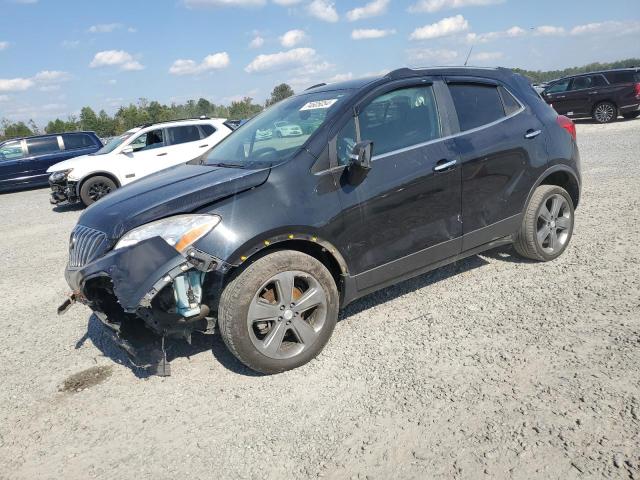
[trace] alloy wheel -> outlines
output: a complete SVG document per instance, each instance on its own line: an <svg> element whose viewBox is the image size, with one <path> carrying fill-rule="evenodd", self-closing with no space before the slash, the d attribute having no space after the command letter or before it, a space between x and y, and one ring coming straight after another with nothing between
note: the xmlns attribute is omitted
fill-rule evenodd
<svg viewBox="0 0 640 480"><path fill-rule="evenodd" d="M597 121L601 123L605 123L609 122L613 119L615 112L614 106L609 103L602 103L597 106L595 110L594 115Z"/></svg>
<svg viewBox="0 0 640 480"><path fill-rule="evenodd" d="M327 315L327 297L320 283L310 274L299 271L285 271L275 275L262 285L251 301L247 318L247 325L252 343L258 351L269 358L284 359L296 356L312 346L317 339L326 321Z"/></svg>
<svg viewBox="0 0 640 480"><path fill-rule="evenodd" d="M88 192L89 196L94 202L98 200L106 195L111 192L111 187L105 183L101 182L97 182L90 187Z"/></svg>
<svg viewBox="0 0 640 480"><path fill-rule="evenodd" d="M569 238L572 222L570 205L565 197L559 194L555 194L548 197L542 205L539 211L537 221L537 240L539 245L547 254L552 255L563 249Z"/></svg>

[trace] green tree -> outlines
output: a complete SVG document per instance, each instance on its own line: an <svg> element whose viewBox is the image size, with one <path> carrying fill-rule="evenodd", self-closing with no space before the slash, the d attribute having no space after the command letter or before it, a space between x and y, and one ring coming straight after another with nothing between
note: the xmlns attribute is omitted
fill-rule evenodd
<svg viewBox="0 0 640 480"><path fill-rule="evenodd" d="M22 121L16 122L15 123L11 122L7 119L3 119L0 123L2 130L2 135L0 135L0 138L5 139L27 136L33 135L34 132Z"/></svg>
<svg viewBox="0 0 640 480"><path fill-rule="evenodd" d="M98 129L98 119L93 109L88 106L86 106L81 109L80 116L80 127L82 130L95 131Z"/></svg>
<svg viewBox="0 0 640 480"><path fill-rule="evenodd" d="M284 99L294 95L293 89L286 83L281 84L276 86L271 93L270 98L266 102L265 106L268 107Z"/></svg>
<svg viewBox="0 0 640 480"><path fill-rule="evenodd" d="M235 120L242 119L250 118L258 113L262 110L262 106L253 103L253 99L250 97L245 97L240 101L233 101L229 108L228 115L229 119Z"/></svg>

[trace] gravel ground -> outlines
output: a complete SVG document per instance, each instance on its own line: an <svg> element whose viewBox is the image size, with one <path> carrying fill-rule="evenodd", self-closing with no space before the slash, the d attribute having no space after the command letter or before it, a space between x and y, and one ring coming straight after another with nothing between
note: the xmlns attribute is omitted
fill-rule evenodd
<svg viewBox="0 0 640 480"><path fill-rule="evenodd" d="M477 256L366 297L344 311L331 341L318 359L300 369L274 376L257 376L234 360L217 335L195 337L193 346L172 342L172 378L148 377L129 365L88 309L78 305L62 318L54 312L67 288L63 279L68 235L81 211L73 208L51 210L45 189L0 196L0 292L4 296L0 327L0 478L154 478L317 478L582 478L587 477L640 478L640 119L601 126L584 122L578 126L585 184L572 244L559 260L546 264L522 262L507 247Z"/></svg>

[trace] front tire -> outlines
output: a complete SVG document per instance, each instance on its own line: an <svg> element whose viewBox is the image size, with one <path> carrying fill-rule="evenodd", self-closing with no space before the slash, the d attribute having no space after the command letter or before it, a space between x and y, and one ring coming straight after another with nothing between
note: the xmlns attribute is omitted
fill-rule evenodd
<svg viewBox="0 0 640 480"><path fill-rule="evenodd" d="M599 103L594 106L592 117L596 122L601 124L610 123L616 120L618 115L618 111L616 105L610 102L605 101Z"/></svg>
<svg viewBox="0 0 640 480"><path fill-rule="evenodd" d="M117 188L117 186L114 181L107 177L103 176L93 176L84 181L80 190L80 197L82 202L86 207L94 203L109 193Z"/></svg>
<svg viewBox="0 0 640 480"><path fill-rule="evenodd" d="M313 257L297 251L283 250L268 254L256 260L229 282L221 295L218 314L218 326L224 342L236 358L253 370L268 374L278 373L302 366L317 356L327 343L336 325L339 306L339 298L335 282L331 274L324 265Z"/></svg>
<svg viewBox="0 0 640 480"><path fill-rule="evenodd" d="M562 254L568 245L573 233L574 221L574 209L573 202L568 192L559 186L551 185L540 185L534 192L525 210L521 227L514 238L514 247L518 254L525 258L544 262L554 260Z"/></svg>

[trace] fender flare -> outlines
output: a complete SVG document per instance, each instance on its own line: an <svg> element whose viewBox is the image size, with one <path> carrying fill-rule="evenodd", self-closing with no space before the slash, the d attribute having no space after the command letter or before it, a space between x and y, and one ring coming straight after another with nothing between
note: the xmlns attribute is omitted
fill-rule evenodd
<svg viewBox="0 0 640 480"><path fill-rule="evenodd" d="M530 190L525 204L525 209L528 204L534 192L543 182L547 177L554 173L561 172L566 173L571 176L576 183L578 188L578 195L580 198L582 183L581 185L580 176L571 167L565 164L557 164L548 168L541 174L533 185ZM573 206L577 208L577 205Z"/></svg>

